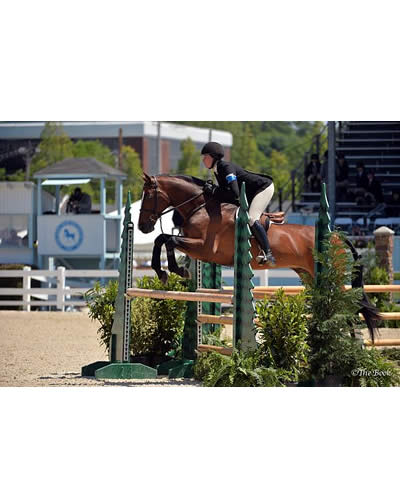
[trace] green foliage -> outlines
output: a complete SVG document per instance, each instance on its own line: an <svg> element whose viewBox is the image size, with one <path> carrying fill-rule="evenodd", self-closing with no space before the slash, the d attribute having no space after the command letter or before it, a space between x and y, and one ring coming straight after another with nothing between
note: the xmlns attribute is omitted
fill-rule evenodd
<svg viewBox="0 0 400 500"><path fill-rule="evenodd" d="M233 122L225 121L191 121L189 122L177 122L183 124L206 128L210 128L229 131L233 134L232 160L251 170L264 172L269 167L268 163L273 150L284 154L291 169L297 167L305 152L310 150L312 138L320 133L324 126L323 122L311 122L275 121L267 122L263 121L253 122L237 121ZM321 152L327 149L327 136L325 132L321 138L320 146Z"/></svg>
<svg viewBox="0 0 400 500"><path fill-rule="evenodd" d="M227 347L231 345L227 341L227 340L221 338L222 331L222 327L218 326L208 332L203 332L202 338L204 344L216 346L225 346Z"/></svg>
<svg viewBox="0 0 400 500"><path fill-rule="evenodd" d="M365 278L365 284L386 285L390 284L390 280L387 271L383 268L382 268L375 265L366 269ZM375 294L368 294L370 299L376 306L380 311L390 299L390 293L377 293Z"/></svg>
<svg viewBox="0 0 400 500"><path fill-rule="evenodd" d="M376 387L387 387L400 385L400 370L396 364L386 358L382 352L374 348L366 349L362 349L356 340L349 338L345 338L341 343L341 366L337 373L343 376L343 384L347 386Z"/></svg>
<svg viewBox="0 0 400 500"><path fill-rule="evenodd" d="M231 357L221 355L215 352L204 353L199 356L194 366L194 374L195 378L202 381L204 386L209 387L268 387L285 386L285 381L289 380L288 374L281 370L263 366L260 352L244 352L235 349Z"/></svg>
<svg viewBox="0 0 400 500"><path fill-rule="evenodd" d="M259 348L264 365L277 369L282 369L289 373L292 381L297 381L301 370L307 363L307 355L309 348L307 343L308 327L308 322L306 314L306 298L305 294L286 296L281 288L273 297L264 299L256 304L256 308L258 320L258 328L261 344Z"/></svg>
<svg viewBox="0 0 400 500"><path fill-rule="evenodd" d="M186 305L185 301L151 299L142 297L136 297L132 302L132 341L131 346L134 354L144 354L150 352L160 355L164 355L172 349L175 348L182 338ZM174 273L170 273L166 284L164 284L157 278L144 277L137 280L137 287L145 289L185 291L188 289L184 284L184 280Z"/></svg>
<svg viewBox="0 0 400 500"><path fill-rule="evenodd" d="M196 149L195 145L191 139L187 138L186 140L182 141L180 147L182 155L177 167L176 174L181 175L189 175L194 176L200 178L206 178L207 173L206 167L202 166L200 152Z"/></svg>
<svg viewBox="0 0 400 500"><path fill-rule="evenodd" d="M243 129L242 133L237 135L236 140L234 143L235 147L232 151L232 161L240 165L244 168L249 170L253 170L257 169L259 161L258 149L256 140L254 136L248 123L245 123Z"/></svg>
<svg viewBox="0 0 400 500"><path fill-rule="evenodd" d="M386 302L379 308L380 312L400 312L400 305L396 304L392 302ZM380 327L393 328L400 328L400 320L387 320L380 322Z"/></svg>
<svg viewBox="0 0 400 500"><path fill-rule="evenodd" d="M56 122L47 122L41 134L41 141L39 146L39 150L34 156L32 160L30 171L31 176L38 171L66 158L70 158L74 157L74 147L73 143L64 130L61 124Z"/></svg>
<svg viewBox="0 0 400 500"><path fill-rule="evenodd" d="M385 285L390 284L390 279L387 271L383 268L376 265L376 258L374 252L368 251L363 258L363 262L365 266L365 284ZM390 301L392 295L388 292L386 293L376 293L368 294L369 298L379 310L381 312L400 312L400 306ZM389 321L384 321L380 322L379 327L396 328L400 328L400 320L391 320Z"/></svg>
<svg viewBox="0 0 400 500"><path fill-rule="evenodd" d="M321 265L321 275L319 280L306 279L306 291L310 298L310 313L308 342L310 347L309 362L310 377L317 385L322 383L328 376L335 376L341 378L343 386L385 386L398 385L400 380L400 373L395 366L375 349L365 349L360 338L360 321L357 314L362 293L362 289L343 290L344 285L351 281L354 265L352 256L342 251L341 239L343 235L338 234L339 238L328 237L324 243L324 250L322 254L315 253L315 258Z"/></svg>
<svg viewBox="0 0 400 500"><path fill-rule="evenodd" d="M124 184L124 199L126 199L127 193L129 191L131 191L132 201L136 201L140 199L142 194L143 185L143 181L142 177L143 173L139 155L134 149L129 146L122 146L123 164L123 169L127 174L127 178Z"/></svg>
<svg viewBox="0 0 400 500"><path fill-rule="evenodd" d="M385 348L380 350L380 353L387 359L393 361L395 361L400 368L400 349L398 348Z"/></svg>
<svg viewBox="0 0 400 500"><path fill-rule="evenodd" d="M115 168L115 158L109 148L100 142L100 140L94 140L86 141L80 140L73 144L73 156L77 158L94 158L101 162Z"/></svg>
<svg viewBox="0 0 400 500"><path fill-rule="evenodd" d="M61 124L53 122L47 122L43 130L39 150L33 157L30 170L31 176L38 171L66 158L93 158L115 169L116 159L111 150L99 140L80 140L74 143L65 132ZM128 178L124 182L124 198L130 189L133 201L140 199L143 185L140 158L137 152L129 146L122 146L123 169ZM92 202L98 203L100 199L100 181L94 179L88 184L62 187L61 193L69 195L78 187L91 196ZM107 181L106 185L108 202L113 202L115 198L114 182ZM21 170L6 178L11 181L25 181L25 173ZM5 169L3 174L0 170L0 178L5 177ZM55 189L48 188L51 193Z"/></svg>
<svg viewBox="0 0 400 500"><path fill-rule="evenodd" d="M344 291L345 284L351 281L353 269L353 261L351 256L343 251L343 245L339 233L339 238L331 238L330 236L325 240L321 254L315 252L314 258L321 264L321 272L319 281L305 277L306 292L310 297L310 307L309 334L308 341L310 348L309 360L312 377L318 382L329 375L336 375L341 366L342 345L343 339L349 336L360 335L360 321L357 314L362 294L362 289L352 289Z"/></svg>
<svg viewBox="0 0 400 500"><path fill-rule="evenodd" d="M293 167L290 163L288 157L283 153L276 150L272 150L271 152L269 164L269 171L274 180L275 188L277 190L284 187L288 183L290 179L290 172Z"/></svg>
<svg viewBox="0 0 400 500"><path fill-rule="evenodd" d="M159 356L164 356L181 341L183 331L186 303L181 301L153 299L138 297L131 301L131 355L151 354ZM85 296L89 309L89 317L100 322L98 332L100 336L100 344L109 349L113 319L118 288L118 282L112 281L103 289L98 282ZM166 286L157 278L144 277L136 281L139 288L163 290L173 290L182 291L186 290L182 279L171 272Z"/></svg>
<svg viewBox="0 0 400 500"><path fill-rule="evenodd" d="M99 282L95 283L93 288L88 291L85 295L85 299L89 309L89 317L93 320L99 321L100 325L98 332L100 339L100 345L104 345L108 351L111 336L111 332L115 308L115 302L117 297L118 287L118 281L110 281L104 289Z"/></svg>

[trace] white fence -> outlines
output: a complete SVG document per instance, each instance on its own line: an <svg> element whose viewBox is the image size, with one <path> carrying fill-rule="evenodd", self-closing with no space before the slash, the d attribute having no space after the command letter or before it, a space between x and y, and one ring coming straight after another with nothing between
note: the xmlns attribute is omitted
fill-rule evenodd
<svg viewBox="0 0 400 500"><path fill-rule="evenodd" d="M119 274L117 270L67 270L63 267L59 267L55 270L32 270L28 266L21 270L16 270L0 271L0 278L22 278L22 288L0 288L0 305L4 307L22 306L25 311L30 311L32 306L40 307L44 306L55 307L59 310L64 311L66 307L76 306L83 307L87 304L82 296L91 288L72 287L66 286L66 280L88 278L100 280L105 279L118 279ZM258 279L258 285L263 286L268 286L268 271L255 271L255 275ZM145 269L134 269L134 278L146 276L154 276L155 274L151 268ZM223 268L222 277L233 279L233 269L227 269ZM32 287L32 279L41 280L46 287ZM2 300L1 296L22 296L23 300ZM71 297L81 298L74 301Z"/></svg>
<svg viewBox="0 0 400 500"><path fill-rule="evenodd" d="M62 311L69 306L85 306L86 302L82 297L90 288L66 287L66 278L99 278L97 279L109 278L118 279L118 270L67 270L63 267L58 267L55 271L45 270L33 270L29 267L24 267L23 270L0 271L0 278L22 278L22 288L0 288L0 296L22 296L24 300L0 300L0 306L23 306L23 310L30 311L32 306L52 306ZM32 279L38 279L48 284L48 288L40 287L31 287ZM71 300L71 296L77 296L82 298L79 300ZM50 300L49 297L55 297ZM32 300L34 298L40 300Z"/></svg>

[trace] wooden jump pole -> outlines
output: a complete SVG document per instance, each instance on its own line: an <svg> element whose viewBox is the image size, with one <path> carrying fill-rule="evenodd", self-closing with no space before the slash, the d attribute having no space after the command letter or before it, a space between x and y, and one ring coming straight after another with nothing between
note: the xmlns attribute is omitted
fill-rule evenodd
<svg viewBox="0 0 400 500"><path fill-rule="evenodd" d="M213 293L189 292L154 290L135 288L126 289L126 295L129 297L144 297L156 299L189 301L194 302L207 302L232 304L234 295L215 292Z"/></svg>
<svg viewBox="0 0 400 500"><path fill-rule="evenodd" d="M274 294L281 289L288 295L293 295L298 294L304 291L305 287L303 286L255 286L253 290L254 296L263 294L267 295ZM367 293L379 293L396 292L400 292L400 285L394 285L364 285L363 289ZM228 286L219 291L222 293L229 293L233 291L233 287ZM215 289L209 289L201 288L196 291L203 292L208 292L212 293L216 291ZM352 288L351 285L345 285L345 290L349 290Z"/></svg>

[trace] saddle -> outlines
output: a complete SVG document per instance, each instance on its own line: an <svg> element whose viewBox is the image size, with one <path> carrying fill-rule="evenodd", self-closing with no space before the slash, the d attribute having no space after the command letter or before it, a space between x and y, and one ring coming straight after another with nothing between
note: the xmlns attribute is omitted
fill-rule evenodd
<svg viewBox="0 0 400 500"><path fill-rule="evenodd" d="M264 227L267 232L271 224L284 224L285 222L285 213L283 212L277 212L273 213L263 213L260 218L261 223Z"/></svg>

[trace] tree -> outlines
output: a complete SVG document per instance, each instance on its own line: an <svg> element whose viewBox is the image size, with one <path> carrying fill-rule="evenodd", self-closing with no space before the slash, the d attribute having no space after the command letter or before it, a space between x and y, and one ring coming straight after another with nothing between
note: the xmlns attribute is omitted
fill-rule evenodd
<svg viewBox="0 0 400 500"><path fill-rule="evenodd" d="M127 191L131 191L132 200L135 201L139 200L141 197L143 187L143 183L142 176L143 172L141 164L139 155L134 149L129 146L123 146L122 150L123 158L123 163L124 169L127 174L127 179L124 183L124 200L126 195Z"/></svg>
<svg viewBox="0 0 400 500"><path fill-rule="evenodd" d="M73 156L77 158L86 158L88 157L93 158L112 167L115 167L115 157L109 148L103 144L98 140L88 141L78 140L73 146Z"/></svg>
<svg viewBox="0 0 400 500"><path fill-rule="evenodd" d="M92 140L86 141L80 140L73 144L73 157L78 158L94 158L99 161L114 168L116 163L116 159L111 150L105 145L98 140ZM100 201L100 180L92 179L90 183L80 187L81 189L91 196L92 200L97 203ZM110 181L106 181L107 199L110 202L114 201L115 195L114 182ZM71 194L77 186L77 185L62 189L64 194Z"/></svg>
<svg viewBox="0 0 400 500"><path fill-rule="evenodd" d="M257 169L259 159L257 143L254 137L250 127L248 124L246 124L242 133L236 137L237 143L232 153L232 161L238 164L246 169L253 170L253 171Z"/></svg>
<svg viewBox="0 0 400 500"><path fill-rule="evenodd" d="M36 172L53 164L66 158L70 158L74 157L74 147L73 143L64 130L61 124L56 122L47 122L41 134L41 141L39 146L39 150L34 156L32 160L30 171L31 176Z"/></svg>
<svg viewBox="0 0 400 500"><path fill-rule="evenodd" d="M181 142L181 149L182 155L179 161L176 173L182 175L189 175L197 177L206 178L206 169L201 168L201 157L200 153L196 148L193 142L190 138L188 138Z"/></svg>
<svg viewBox="0 0 400 500"><path fill-rule="evenodd" d="M276 192L282 188L286 185L290 178L290 173L291 167L288 159L285 154L275 150L272 150L270 158L269 167L269 173L273 178Z"/></svg>

